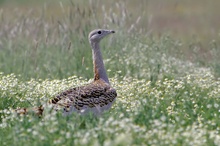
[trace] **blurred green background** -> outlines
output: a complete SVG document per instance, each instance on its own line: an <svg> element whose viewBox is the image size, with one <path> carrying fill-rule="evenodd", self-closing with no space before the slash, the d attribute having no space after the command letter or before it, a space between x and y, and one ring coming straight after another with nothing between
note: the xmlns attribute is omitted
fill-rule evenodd
<svg viewBox="0 0 220 146"><path fill-rule="evenodd" d="M137 70L141 67L135 67L135 63L139 64L134 58L129 60L133 60L133 66L130 68L125 68L126 61L122 62L118 67L113 60L119 60L124 54L128 58L136 53L138 59L138 53L133 47L140 43L152 45L155 42L170 39L166 44L159 48L165 47L168 54L184 60L188 60L199 64L199 65L211 67L215 70L217 76L220 74L219 59L219 49L218 45L220 40L220 18L219 11L220 1L216 0L193 0L195 1L187 0L182 1L172 0L162 1L164 0L139 0L135 1L131 0L114 0L110 1L94 0L45 0L10 0L6 1L1 1L0 10L0 61L0 70L6 74L11 73L20 74L24 79L35 78L65 78L73 74L87 78L91 78L92 70L91 56L87 39L88 32L95 28L108 28L115 29L118 33L107 43L107 39L103 45L103 50L104 58L109 58L111 63L107 63L107 67L114 71L109 73L112 77L117 70L121 70L123 75L147 78L131 71ZM110 47L112 41L114 42L116 51L108 50L104 49ZM153 54L149 56L146 53L146 57L155 57ZM130 73L126 70L131 70Z"/></svg>
<svg viewBox="0 0 220 146"><path fill-rule="evenodd" d="M21 13L26 11L29 9L35 9L41 10L43 6L48 6L47 9L48 16L51 16L53 14L54 17L61 17L64 15L60 7L61 2L66 12L72 3L72 6L81 8L85 10L95 8L94 11L97 11L98 15L102 17L97 17L98 21L102 21L104 17L102 12L104 7L108 11L110 10L117 15L120 11L117 5L123 4L124 9L124 13L128 14L130 18L126 25L129 26L135 22L133 21L140 19L138 24L138 28L141 28L154 34L160 35L163 33L171 33L174 37L178 37L186 39L193 39L195 36L202 40L209 39L216 39L216 37L219 37L219 31L220 21L219 10L220 2L217 0L212 0L208 1L204 0L193 0L195 1L187 0L182 1L174 0L169 0L165 1L161 0L153 1L155 0L139 0L135 1L129 0L115 0L109 1L93 0L89 1L83 0L82 1L76 0L41 0L37 1L33 0L8 0L10 1L1 0L1 9L5 11L5 13L9 12L13 12L13 9L18 9Z"/></svg>

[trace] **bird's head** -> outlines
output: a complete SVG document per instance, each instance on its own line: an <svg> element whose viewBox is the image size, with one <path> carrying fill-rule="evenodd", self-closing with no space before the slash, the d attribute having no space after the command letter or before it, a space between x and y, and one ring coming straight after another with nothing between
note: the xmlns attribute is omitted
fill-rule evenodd
<svg viewBox="0 0 220 146"><path fill-rule="evenodd" d="M89 35L89 39L90 43L99 43L100 41L101 40L106 36L112 33L114 33L116 32L112 30L102 29L98 29L91 31Z"/></svg>

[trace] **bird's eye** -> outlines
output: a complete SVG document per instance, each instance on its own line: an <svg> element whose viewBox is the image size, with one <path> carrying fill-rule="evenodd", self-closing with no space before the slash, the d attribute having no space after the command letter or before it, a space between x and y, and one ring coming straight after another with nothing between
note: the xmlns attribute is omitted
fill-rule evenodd
<svg viewBox="0 0 220 146"><path fill-rule="evenodd" d="M101 34L103 32L99 31L98 30L98 34Z"/></svg>

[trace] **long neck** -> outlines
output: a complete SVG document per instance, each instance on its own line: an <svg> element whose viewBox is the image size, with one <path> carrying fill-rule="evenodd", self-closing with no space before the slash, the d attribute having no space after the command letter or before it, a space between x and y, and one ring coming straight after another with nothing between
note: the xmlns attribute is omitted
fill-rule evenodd
<svg viewBox="0 0 220 146"><path fill-rule="evenodd" d="M107 76L103 61L102 56L101 49L100 51L99 43L91 43L92 47L93 63L94 76L94 80L98 80L101 79L105 81L107 83L109 83L108 76Z"/></svg>

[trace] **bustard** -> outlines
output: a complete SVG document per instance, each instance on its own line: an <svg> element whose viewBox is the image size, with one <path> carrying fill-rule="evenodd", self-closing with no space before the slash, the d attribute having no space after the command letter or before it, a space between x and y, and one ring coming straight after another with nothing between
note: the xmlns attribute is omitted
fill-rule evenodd
<svg viewBox="0 0 220 146"><path fill-rule="evenodd" d="M104 110L108 110L112 105L116 98L117 94L115 89L111 87L107 74L105 69L99 44L102 39L110 34L115 33L115 31L111 30L102 29L98 29L91 31L88 37L92 50L93 61L94 79L92 82L84 86L82 86L70 89L59 94L53 99L48 102L53 105L53 109L57 110L61 108L64 110L64 115L67 115L74 111L82 114L86 113L91 112L96 115L100 115ZM34 109L35 112L40 115L43 113L43 107L41 106L39 107ZM17 109L17 113L20 113L25 114L29 111L26 109Z"/></svg>

